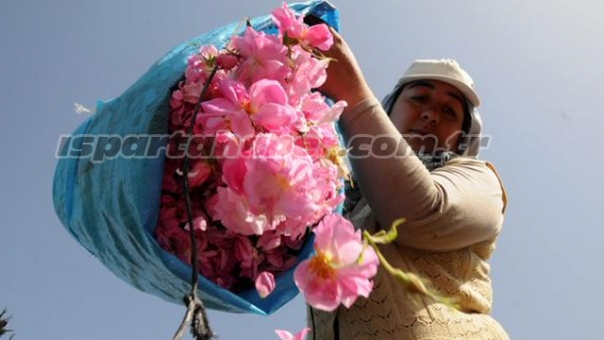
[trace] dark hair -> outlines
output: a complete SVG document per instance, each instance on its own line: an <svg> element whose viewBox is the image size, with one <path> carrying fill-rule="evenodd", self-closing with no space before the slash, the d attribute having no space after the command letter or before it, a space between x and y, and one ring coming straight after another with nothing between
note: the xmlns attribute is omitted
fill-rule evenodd
<svg viewBox="0 0 604 340"><path fill-rule="evenodd" d="M390 116L395 103L402 92L404 85L402 86L398 86L394 89L393 93L389 95L390 97L387 103L384 103L388 106L384 108L388 116Z"/></svg>

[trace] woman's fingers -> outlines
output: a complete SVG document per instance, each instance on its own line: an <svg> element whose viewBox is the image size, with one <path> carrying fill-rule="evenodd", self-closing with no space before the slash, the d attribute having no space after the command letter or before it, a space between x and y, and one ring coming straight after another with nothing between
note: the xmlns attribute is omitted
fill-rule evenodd
<svg viewBox="0 0 604 340"><path fill-rule="evenodd" d="M353 52L340 34L330 27L333 37L333 45L329 50L324 52L325 56L332 59L327 69L327 79L325 83L319 90L334 100L346 100L350 107L362 100L373 95L367 84Z"/></svg>

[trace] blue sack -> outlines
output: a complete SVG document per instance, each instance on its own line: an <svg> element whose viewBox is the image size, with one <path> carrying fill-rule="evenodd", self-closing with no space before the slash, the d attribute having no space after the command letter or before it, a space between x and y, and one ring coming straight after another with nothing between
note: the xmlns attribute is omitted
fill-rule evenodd
<svg viewBox="0 0 604 340"><path fill-rule="evenodd" d="M75 239L116 275L138 289L174 303L183 304L183 299L190 291L191 267L175 256L161 249L153 236L158 220L165 154L168 137L154 139L149 147L157 151L158 157L137 157L141 153L149 155L149 150L134 149L137 138L127 139L128 135L166 136L168 132L169 102L172 87L182 79L190 55L197 53L201 46L211 44L222 49L240 24L233 23L185 42L174 49L157 62L134 84L122 95L109 101L97 103L96 113L85 121L69 136L64 136L53 184L53 199L55 210L62 223ZM271 314L297 295L298 290L293 281L293 268L277 276L275 289L267 298L261 299L254 289L236 294L219 287L201 276L197 292L208 308L230 312L249 312L264 315ZM305 3L291 4L290 8L297 14L313 14L338 30L339 12L326 1L313 0ZM251 19L253 29L270 33L277 33L269 15ZM308 240L298 259L306 259L313 253L312 240ZM132 157L115 157L117 150L132 150Z"/></svg>

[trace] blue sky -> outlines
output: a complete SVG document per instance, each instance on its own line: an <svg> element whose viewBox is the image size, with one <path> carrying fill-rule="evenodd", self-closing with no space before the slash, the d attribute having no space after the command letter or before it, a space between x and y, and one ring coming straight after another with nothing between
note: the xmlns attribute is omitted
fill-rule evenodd
<svg viewBox="0 0 604 340"><path fill-rule="evenodd" d="M484 103L481 109L492 145L481 154L497 166L507 186L510 202L504 230L491 263L495 292L494 315L515 339L604 339L601 308L604 304L604 156L602 152L604 116L604 44L602 40L604 3L595 0L557 1L426 0L422 1L381 0L367 1L332 0L341 12L342 32L353 49L376 95L384 95L411 61L418 58L455 58L473 75ZM170 339L179 323L185 308L138 291L118 279L72 239L59 222L52 207L51 188L56 162L54 154L60 134L70 134L87 116L74 113L74 101L93 108L95 100L117 97L165 53L183 41L246 16L266 14L281 3L267 0L250 1L70 0L4 0L0 2L0 137L3 145L0 151L0 306L8 308L18 339ZM305 323L304 301L299 297L270 317L209 312L211 324L222 339L275 339L275 327L298 331Z"/></svg>

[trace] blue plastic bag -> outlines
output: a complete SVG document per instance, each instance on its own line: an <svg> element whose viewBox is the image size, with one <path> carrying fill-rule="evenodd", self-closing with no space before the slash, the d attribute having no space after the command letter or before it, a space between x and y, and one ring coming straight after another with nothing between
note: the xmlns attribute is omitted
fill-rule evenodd
<svg viewBox="0 0 604 340"><path fill-rule="evenodd" d="M183 76L189 56L198 52L200 46L212 44L219 48L224 47L240 24L233 23L183 43L154 64L141 78L119 97L105 102L98 102L96 113L80 125L69 138L64 138L65 143L61 149L54 179L53 196L55 210L62 223L75 239L116 275L138 289L174 303L183 304L183 297L190 292L191 268L175 256L161 249L153 237L158 218L165 154L159 151L166 146L167 139L155 139L152 146L158 151L159 157L136 157L138 149L129 157L112 157L116 141L123 140L122 150L126 150L127 135L164 135L168 133L169 100L172 88ZM293 268L277 277L277 287L267 298L261 299L254 289L236 294L221 288L201 276L197 292L208 308L231 312L250 312L265 315L270 314L292 299L298 292L293 280ZM338 30L339 14L327 1L315 1L289 5L296 14L313 14ZM268 15L250 20L255 30L271 33L277 30ZM312 241L307 241L298 259L308 258L312 252ZM88 155L94 141L96 149Z"/></svg>

